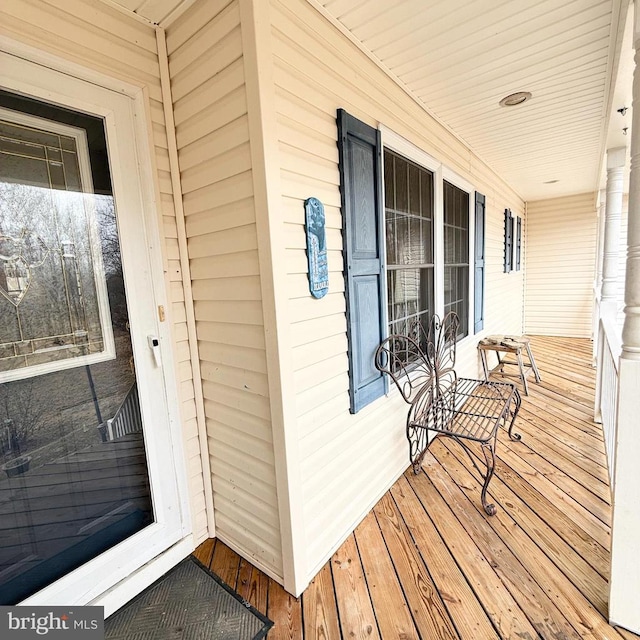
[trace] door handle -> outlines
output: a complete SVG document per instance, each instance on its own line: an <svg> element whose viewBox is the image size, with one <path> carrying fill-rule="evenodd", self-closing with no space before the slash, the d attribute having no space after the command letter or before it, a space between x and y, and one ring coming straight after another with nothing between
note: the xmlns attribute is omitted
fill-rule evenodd
<svg viewBox="0 0 640 640"><path fill-rule="evenodd" d="M152 352L155 363L157 367L161 367L162 364L159 339L156 336L150 335L147 337L148 345Z"/></svg>

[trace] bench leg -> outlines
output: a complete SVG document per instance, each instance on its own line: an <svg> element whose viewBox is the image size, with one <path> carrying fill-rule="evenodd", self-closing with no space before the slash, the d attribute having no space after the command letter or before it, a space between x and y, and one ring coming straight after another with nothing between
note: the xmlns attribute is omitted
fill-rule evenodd
<svg viewBox="0 0 640 640"><path fill-rule="evenodd" d="M419 474L421 469L422 462L426 453L429 443L428 432L428 428L416 427L408 423L406 431L409 444L409 455L414 474Z"/></svg>
<svg viewBox="0 0 640 640"><path fill-rule="evenodd" d="M482 443L481 447L484 455L486 466L486 471L481 496L482 505L486 513L490 516L494 515L498 511L494 503L487 503L486 494L495 469L495 439L490 442Z"/></svg>
<svg viewBox="0 0 640 640"><path fill-rule="evenodd" d="M518 389L514 388L514 393L513 400L515 407L511 412L511 407L507 410L511 415L511 419L508 431L509 438L515 441L521 441L521 434L513 432L513 428L515 420L519 412L521 405L521 396Z"/></svg>

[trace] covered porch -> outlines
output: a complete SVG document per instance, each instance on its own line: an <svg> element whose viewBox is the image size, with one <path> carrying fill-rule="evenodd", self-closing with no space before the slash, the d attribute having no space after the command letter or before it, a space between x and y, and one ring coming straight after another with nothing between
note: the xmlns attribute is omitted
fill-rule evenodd
<svg viewBox="0 0 640 640"><path fill-rule="evenodd" d="M220 542L209 540L200 546L195 555L275 623L270 638L557 638L630 639L638 636L608 624L608 587L611 508L603 429L593 421L595 382L591 340L533 336L532 345L542 376L542 384L531 383L516 425L523 438L514 444L501 432L496 473L489 490L499 509L496 517L486 517L479 502L480 482L465 453L449 440L436 439L418 477L407 470L331 558L299 599L293 598L276 583Z"/></svg>

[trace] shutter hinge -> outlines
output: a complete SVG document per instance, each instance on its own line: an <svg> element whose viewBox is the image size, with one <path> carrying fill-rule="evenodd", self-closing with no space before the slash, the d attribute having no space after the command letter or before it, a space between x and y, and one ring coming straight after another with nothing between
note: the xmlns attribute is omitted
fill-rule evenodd
<svg viewBox="0 0 640 640"><path fill-rule="evenodd" d="M166 315L165 317L165 310L163 305L159 305L158 308L158 314L160 323L165 322Z"/></svg>

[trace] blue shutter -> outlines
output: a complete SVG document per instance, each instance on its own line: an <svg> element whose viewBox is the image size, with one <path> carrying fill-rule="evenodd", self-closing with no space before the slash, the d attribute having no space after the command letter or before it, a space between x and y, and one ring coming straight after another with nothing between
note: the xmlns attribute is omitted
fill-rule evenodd
<svg viewBox="0 0 640 640"><path fill-rule="evenodd" d="M343 253L345 264L347 315L347 333L349 349L350 407L353 414L386 392L386 379L374 366L374 355L377 347L387 334L384 324L385 285L384 274L381 157L381 143L379 131L361 122L340 109L337 118L343 228Z"/></svg>
<svg viewBox="0 0 640 640"><path fill-rule="evenodd" d="M504 216L505 243L504 248L504 272L507 273L511 272L512 268L513 240L513 232L512 215L510 209L505 209Z"/></svg>
<svg viewBox="0 0 640 640"><path fill-rule="evenodd" d="M475 250L474 273L474 333L477 333L483 329L484 323L484 293L485 269L485 195L476 192L475 197Z"/></svg>
<svg viewBox="0 0 640 640"><path fill-rule="evenodd" d="M522 221L520 217L517 217L516 242L516 247L515 270L518 271L521 269L521 253L522 231Z"/></svg>

